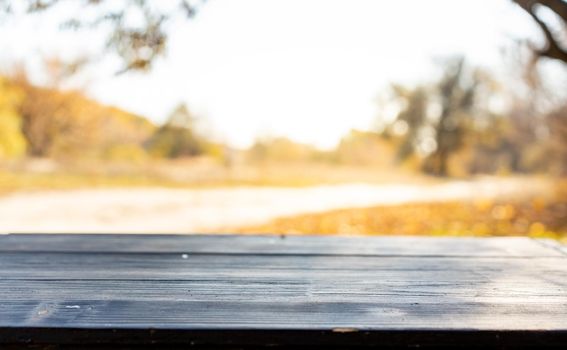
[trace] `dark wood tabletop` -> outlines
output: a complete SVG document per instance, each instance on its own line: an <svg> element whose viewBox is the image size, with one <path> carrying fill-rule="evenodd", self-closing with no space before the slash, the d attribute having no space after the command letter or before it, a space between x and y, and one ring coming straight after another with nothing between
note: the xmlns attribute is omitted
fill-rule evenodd
<svg viewBox="0 0 567 350"><path fill-rule="evenodd" d="M227 349L258 348L386 348L498 348L502 349L547 348L567 349L567 248L553 241L522 238L452 238L197 235L0 235L0 349L27 348L65 349L70 348L223 348Z"/></svg>

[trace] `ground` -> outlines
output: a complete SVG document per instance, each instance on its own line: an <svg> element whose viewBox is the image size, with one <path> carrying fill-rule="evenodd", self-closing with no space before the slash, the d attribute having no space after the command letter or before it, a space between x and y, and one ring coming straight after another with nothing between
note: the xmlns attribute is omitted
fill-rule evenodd
<svg viewBox="0 0 567 350"><path fill-rule="evenodd" d="M482 236L499 235L526 235L559 238L567 236L567 181L555 181L546 177L491 177L447 180L427 178L400 171L396 173L361 167L331 167L327 165L292 165L284 167L268 164L230 169L221 164L201 163L175 163L144 170L142 166L102 167L95 166L69 169L53 168L53 164L38 163L0 172L0 186L5 192L0 198L0 232L194 233L199 232L221 232L296 234L347 234L466 235Z"/></svg>
<svg viewBox="0 0 567 350"><path fill-rule="evenodd" d="M389 206L376 206L369 208L336 210L319 214L301 215L277 219L262 225L241 227L235 232L246 233L256 233L269 232L277 234L303 234L307 233L326 234L367 235L420 235L453 236L523 236L551 238L567 241L567 201L556 198L544 198L540 196L533 196L526 200L512 199L505 200L491 199L472 200L461 202L453 201L441 203L417 203Z"/></svg>

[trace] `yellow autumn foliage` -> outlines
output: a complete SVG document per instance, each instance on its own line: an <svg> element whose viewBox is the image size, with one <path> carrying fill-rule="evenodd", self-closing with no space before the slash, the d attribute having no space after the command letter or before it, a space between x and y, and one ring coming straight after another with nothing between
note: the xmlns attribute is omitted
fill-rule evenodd
<svg viewBox="0 0 567 350"><path fill-rule="evenodd" d="M22 121L21 117L17 112L17 108L23 97L21 91L10 85L6 79L0 77L0 159L3 159L19 157L25 154L27 145L26 140L21 130L21 125Z"/></svg>

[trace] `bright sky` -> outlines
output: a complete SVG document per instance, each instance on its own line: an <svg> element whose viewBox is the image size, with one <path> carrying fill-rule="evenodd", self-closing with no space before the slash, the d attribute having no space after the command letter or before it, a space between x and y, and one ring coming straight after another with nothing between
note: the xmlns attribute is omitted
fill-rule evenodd
<svg viewBox="0 0 567 350"><path fill-rule="evenodd" d="M502 61L501 48L510 45L512 38L538 37L537 29L530 19L507 0L267 0L209 0L192 21L179 21L172 24L169 50L166 58L159 61L150 74L129 73L118 77L113 75L114 69L102 64L89 73L88 93L102 102L119 106L145 116L157 122L162 122L173 107L184 101L194 113L207 120L217 137L236 146L248 146L258 135L283 135L324 148L333 146L350 128L368 129L374 123L377 112L377 96L391 82L409 83L431 79L437 71L432 59L463 53L472 63L497 68ZM0 29L0 63L5 64L23 59L33 71L41 55L69 57L88 52L96 52L102 41L101 34L81 34L61 33L54 24L58 17L40 21L29 19L17 19Z"/></svg>

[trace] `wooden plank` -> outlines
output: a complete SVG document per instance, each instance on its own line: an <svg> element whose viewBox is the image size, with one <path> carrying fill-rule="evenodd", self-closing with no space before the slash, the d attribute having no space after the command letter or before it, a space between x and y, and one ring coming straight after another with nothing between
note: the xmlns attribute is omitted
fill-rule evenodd
<svg viewBox="0 0 567 350"><path fill-rule="evenodd" d="M567 246L564 245L556 241L548 239L536 239L537 242L546 247L557 251L561 254L567 257Z"/></svg>
<svg viewBox="0 0 567 350"><path fill-rule="evenodd" d="M381 331L394 330L485 330L564 331L567 311L567 304L538 302L520 304L508 303L454 302L414 303L385 299L381 302L300 302L292 301L285 303L279 302L247 300L231 301L195 301L157 300L153 302L121 299L105 300L89 300L69 300L57 302L46 302L39 300L15 301L5 300L0 303L0 312L3 316L0 327L105 328L145 329L149 328L164 329L242 329L275 330L279 329L330 330L338 328Z"/></svg>
<svg viewBox="0 0 567 350"><path fill-rule="evenodd" d="M123 255L118 253L109 254L69 253L32 253L0 253L0 279L109 279L181 280L185 279L214 280L221 278L255 279L288 278L297 280L323 278L381 279L426 280L455 279L477 281L486 281L506 276L508 279L521 277L546 280L553 279L554 283L563 283L567 268L564 257L536 258L507 258L417 257L342 256L246 255L231 255L153 254L141 253Z"/></svg>
<svg viewBox="0 0 567 350"><path fill-rule="evenodd" d="M488 303L527 303L540 302L565 304L565 287L559 286L542 290L541 284L531 285L529 280L506 280L499 283L483 283L472 281L465 281L457 283L444 280L437 282L418 281L412 282L397 280L385 282L379 281L358 281L345 279L334 283L330 280L300 281L287 279L255 280L222 279L216 280L34 280L5 279L0 282L0 288L12 301L41 300L45 302L60 302L68 300L81 301L97 299L102 300L125 299L136 301L174 300L179 301L239 301L245 298L259 302L285 303L290 302L382 302L386 299L391 301L428 304L473 302ZM97 290L94 297L92 290Z"/></svg>
<svg viewBox="0 0 567 350"><path fill-rule="evenodd" d="M8 235L0 237L0 349L30 345L114 348L159 344L168 348L191 346L211 348L281 347L285 348L330 347L431 348L481 345L485 348L567 348L567 257L557 243L525 239L441 239L408 237L364 239L337 237L197 236L124 236Z"/></svg>
<svg viewBox="0 0 567 350"><path fill-rule="evenodd" d="M388 256L392 255L415 256L487 256L538 257L563 256L560 252L528 238L487 238L483 239L446 237L442 238L420 237L354 237L322 236L279 236L275 235L257 236L231 235L99 235L85 234L71 235L49 234L44 235L22 234L0 235L0 251L9 252L21 251L36 252L74 252L173 253L209 254L213 253L232 254L252 254L257 255L268 254L343 255L365 255Z"/></svg>

